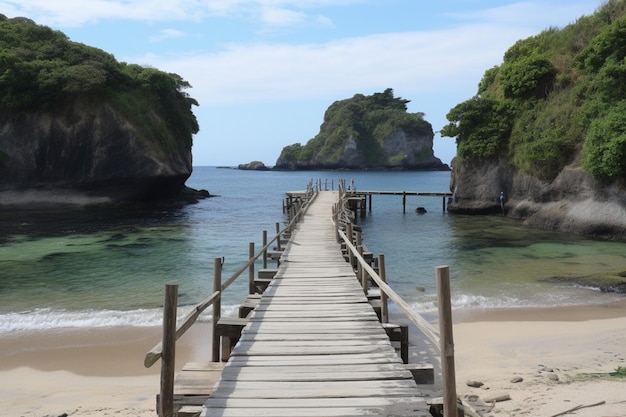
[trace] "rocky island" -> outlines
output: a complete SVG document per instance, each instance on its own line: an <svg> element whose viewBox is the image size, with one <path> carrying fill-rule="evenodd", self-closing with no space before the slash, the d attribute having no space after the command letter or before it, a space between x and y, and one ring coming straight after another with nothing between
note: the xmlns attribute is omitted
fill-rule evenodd
<svg viewBox="0 0 626 417"><path fill-rule="evenodd" d="M450 123L442 129L442 135L456 138L457 156L453 164L451 191L455 194L448 210L457 213L497 213L523 219L528 225L607 239L626 240L626 99L626 84L623 79L626 72L626 2L606 2L594 15L581 17L578 21L561 29L550 28L535 36L519 41L504 54L503 64L486 70L475 96L451 109L447 116ZM501 204L499 197L501 193L505 197Z"/></svg>
<svg viewBox="0 0 626 417"><path fill-rule="evenodd" d="M70 41L64 34L24 18L8 18L0 14L0 48L4 54L0 69L0 153L0 205L7 206L108 204L124 201L140 201L176 198L193 199L206 196L207 192L195 192L185 187L185 182L192 172L192 136L200 129L191 108L198 103L184 91L190 85L178 75L116 61L113 56L101 50Z"/></svg>
<svg viewBox="0 0 626 417"><path fill-rule="evenodd" d="M425 120L422 113L408 113L406 105L410 100L394 97L393 90L389 88L382 92L368 96L357 94L351 98L334 102L325 112L323 123L318 134L304 145L298 143L284 147L273 169L282 170L317 170L340 169L375 170L450 170L433 153L433 132L431 124Z"/></svg>

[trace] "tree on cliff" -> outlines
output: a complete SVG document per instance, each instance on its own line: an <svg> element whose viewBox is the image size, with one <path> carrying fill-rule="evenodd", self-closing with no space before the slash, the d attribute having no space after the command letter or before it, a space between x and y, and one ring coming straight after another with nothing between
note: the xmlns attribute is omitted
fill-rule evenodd
<svg viewBox="0 0 626 417"><path fill-rule="evenodd" d="M197 120L191 111L191 105L198 105L197 101L183 91L191 86L177 74L168 74L155 69L117 62L114 56L99 49L71 41L61 32L39 25L27 18L9 18L0 14L0 110L14 112L39 110L48 111L59 111L73 100L80 97L108 101L139 125L148 128L149 121L142 116L148 107L166 115L167 127L177 132L178 137L191 147L192 135L199 131Z"/></svg>
<svg viewBox="0 0 626 417"><path fill-rule="evenodd" d="M199 104L184 91L191 86L179 75L118 61L110 54L99 49L71 41L62 33L37 24L26 18L7 18L0 14L0 154L0 192L25 189L70 190L105 197L110 201L153 199L175 195L181 191L192 170L192 137L200 129L191 107Z"/></svg>
<svg viewBox="0 0 626 417"><path fill-rule="evenodd" d="M352 98L334 102L325 112L323 123L318 134L304 145L298 143L288 146L283 149L275 167L280 169L393 168L422 169L442 169L446 167L433 155L432 146L433 133L432 126L424 118L424 113L408 113L406 104L410 101L394 96L392 88L388 88L383 92L370 95L356 94Z"/></svg>
<svg viewBox="0 0 626 417"><path fill-rule="evenodd" d="M506 52L502 64L486 71L479 85L476 96L452 108L447 116L450 123L442 129L442 136L456 137L458 161L507 160L520 171L548 181L554 179L565 166L578 161L597 179L606 183L623 182L626 176L626 0L610 0L603 4L593 15L581 17L578 21L561 29L550 28L535 36L519 41Z"/></svg>

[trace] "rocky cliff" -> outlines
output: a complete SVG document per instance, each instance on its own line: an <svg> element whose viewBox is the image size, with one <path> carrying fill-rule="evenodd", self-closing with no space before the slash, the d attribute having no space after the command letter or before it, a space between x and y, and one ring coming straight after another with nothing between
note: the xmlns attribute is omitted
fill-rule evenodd
<svg viewBox="0 0 626 417"><path fill-rule="evenodd" d="M406 105L409 101L394 97L391 88L384 92L366 96L358 94L351 98L333 103L325 113L323 123L318 134L303 146L300 143L284 147L273 169L286 170L340 169L384 169L425 170L449 170L448 166L433 155L433 128L423 117L422 113L408 113Z"/></svg>
<svg viewBox="0 0 626 417"><path fill-rule="evenodd" d="M183 199L189 200L191 193L183 186L192 169L191 151L192 137L198 130L197 121L190 108L198 103L183 91L191 86L179 76L154 69L116 61L113 56L101 50L70 41L64 34L24 18L8 18L0 14L0 48L3 58L0 62L0 184L0 206L39 206L43 204L89 204L166 199L184 192Z"/></svg>
<svg viewBox="0 0 626 417"><path fill-rule="evenodd" d="M451 109L447 116L450 123L441 130L442 136L455 137L457 145L451 187L455 196L448 209L453 212L474 213L502 213L498 196L505 193L505 214L522 219L531 226L618 240L626 240L626 99L626 84L623 76L626 72L626 0L612 0L601 5L594 15L581 17L578 21L561 29L550 28L537 35L517 42L505 52L502 64L486 70L475 96Z"/></svg>
<svg viewBox="0 0 626 417"><path fill-rule="evenodd" d="M67 108L65 115L61 116L56 112L0 112L0 150L3 156L0 166L0 200L2 205L37 203L101 203L130 200L141 200L168 197L181 191L192 170L191 148L178 146L176 137L161 137L159 141L154 141L113 108L104 102L90 103L78 100ZM162 123L157 114L152 114L154 124Z"/></svg>
<svg viewBox="0 0 626 417"><path fill-rule="evenodd" d="M623 188L616 184L609 185L598 182L590 173L575 163L565 167L553 181L545 181L519 171L505 161L487 163L462 163L454 166L451 181L451 189L454 195L448 207L449 212L477 214L485 214L502 213L499 196L502 191L505 197L504 208L506 215L523 220L529 226L566 232L581 234L586 236L626 241L626 193Z"/></svg>

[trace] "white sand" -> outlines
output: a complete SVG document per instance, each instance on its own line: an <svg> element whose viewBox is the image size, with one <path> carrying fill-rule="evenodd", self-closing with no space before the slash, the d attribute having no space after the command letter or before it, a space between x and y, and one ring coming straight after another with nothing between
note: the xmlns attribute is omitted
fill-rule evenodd
<svg viewBox="0 0 626 417"><path fill-rule="evenodd" d="M584 417L626 417L626 380L604 377L584 378L581 374L612 372L619 366L626 367L626 302L602 307L581 307L574 309L508 310L465 314L456 312L454 330L458 394L462 397L473 395L483 398L494 395L507 394L513 399L496 403L489 416L516 416L549 417L579 405L586 405L606 401L603 405L579 410L567 416ZM70 416L102 416L132 417L155 416L155 397L159 388L159 364L147 370L143 366L143 355L159 340L160 328L142 329L115 328L89 331L77 330L0 335L0 415L10 417L26 416L30 417L59 416L65 413ZM186 361L207 359L210 343L207 326L202 324L182 339L178 348L177 367L181 367ZM482 381L488 389L467 387L465 383L469 379ZM519 384L509 382L515 375L524 378ZM558 381L551 380L550 375L557 375Z"/></svg>
<svg viewBox="0 0 626 417"><path fill-rule="evenodd" d="M26 333L13 333L0 336L0 415L8 417L56 417L65 414L69 416L96 416L139 417L156 415L156 397L160 384L160 362L147 370L143 365L144 355L159 341L161 328L107 328L103 329L79 330L73 329ZM181 368L189 360L207 360L210 343L210 333L207 324L201 323L193 327L177 344L177 369Z"/></svg>
<svg viewBox="0 0 626 417"><path fill-rule="evenodd" d="M552 416L580 405L590 405L605 401L602 405L581 409L567 415L581 417L626 416L626 380L607 376L619 366L626 367L626 305L619 303L602 312L602 307L591 308L586 311L591 320L580 319L585 309L536 310L529 314L527 310L499 312L492 312L485 319L491 318L506 321L479 321L459 323L454 327L457 392L464 400L477 395L481 400L491 397L508 394L512 400L495 403L492 411L483 415L504 416ZM472 388L466 385L467 380L478 380L485 384L480 388ZM516 383L510 381L515 377L521 377L524 381Z"/></svg>

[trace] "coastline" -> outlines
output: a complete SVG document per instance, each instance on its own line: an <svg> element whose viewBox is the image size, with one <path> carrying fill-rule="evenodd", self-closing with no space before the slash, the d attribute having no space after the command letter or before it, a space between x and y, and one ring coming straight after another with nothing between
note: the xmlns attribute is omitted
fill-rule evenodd
<svg viewBox="0 0 626 417"><path fill-rule="evenodd" d="M471 310L453 311L457 392L465 400L478 397L479 401L471 403L478 406L483 398L503 394L510 394L511 400L496 403L492 412L484 415L513 416L550 416L578 405L606 401L603 405L576 411L578 417L604 416L619 417L626 416L626 380L596 375L613 371L618 366L626 367L626 299L617 302L586 306L542 308ZM0 407L5 415L36 417L61 415L139 417L155 416L156 395L159 389L159 363L148 369L143 368L143 355L160 340L161 327L134 328L126 327L113 327L101 329L72 329L0 334ZM210 324L198 322L177 344L177 370L188 361L209 360L210 351ZM466 385L466 380L478 380L484 383L482 388L473 388ZM511 383L512 377L521 377L523 382ZM413 346L411 355L417 355L420 348ZM435 385L432 395L438 396Z"/></svg>

